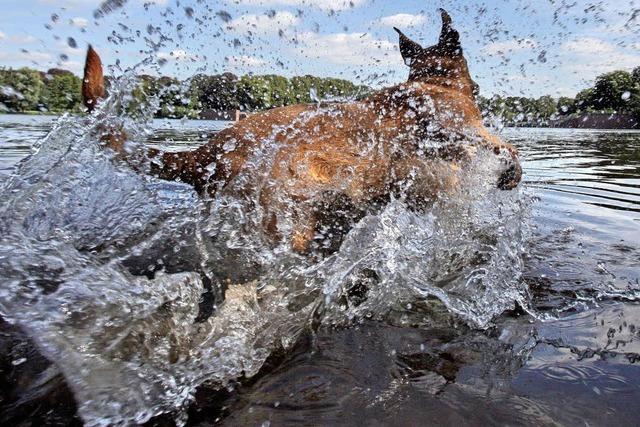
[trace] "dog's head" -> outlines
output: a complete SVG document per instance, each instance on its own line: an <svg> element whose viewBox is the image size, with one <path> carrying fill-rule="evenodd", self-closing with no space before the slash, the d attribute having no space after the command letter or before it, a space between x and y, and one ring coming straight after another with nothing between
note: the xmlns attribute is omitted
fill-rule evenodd
<svg viewBox="0 0 640 427"><path fill-rule="evenodd" d="M474 84L470 76L468 68L460 42L459 33L453 28L451 18L445 10L439 9L442 19L442 27L439 39L437 44L426 48L409 38L399 29L394 27L400 36L400 52L405 62L410 68L409 81L436 80L452 85L457 84L461 89L472 88Z"/></svg>
<svg viewBox="0 0 640 427"><path fill-rule="evenodd" d="M490 134L482 125L482 116L475 102L475 97L477 86L470 75L466 59L463 54L459 33L454 29L451 18L445 10L439 9L443 21L438 43L432 46L425 48L409 38L399 29L394 27L400 37L400 52L406 64L410 67L409 82L417 83L417 87L425 88L425 95L433 96L432 89L434 85L456 90L455 100L467 99L466 103L450 101L445 104L456 113L451 116L469 123L476 130L477 136L471 139L479 142L474 145L484 146L497 155L504 166L499 172L497 187L506 190L515 188L521 180L522 170L519 162L517 150L511 145Z"/></svg>

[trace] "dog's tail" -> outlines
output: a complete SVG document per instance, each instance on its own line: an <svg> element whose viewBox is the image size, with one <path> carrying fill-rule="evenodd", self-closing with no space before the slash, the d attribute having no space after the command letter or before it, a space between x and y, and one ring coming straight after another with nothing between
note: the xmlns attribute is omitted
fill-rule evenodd
<svg viewBox="0 0 640 427"><path fill-rule="evenodd" d="M82 100L88 112L91 113L105 96L105 83L102 64L99 55L90 45L87 51L82 88ZM124 146L126 139L126 135L121 126L115 123L100 123L97 128L98 133L98 137L102 143L116 152L119 157L125 157Z"/></svg>
<svg viewBox="0 0 640 427"><path fill-rule="evenodd" d="M84 71L82 90L82 99L83 103L89 112L93 111L99 101L105 97L105 90L103 69L100 57L94 49L89 45L87 53Z"/></svg>
<svg viewBox="0 0 640 427"><path fill-rule="evenodd" d="M147 171L151 174L167 180L179 180L193 185L198 192L202 192L207 182L206 176L207 166L216 160L220 149L214 145L208 144L195 151L175 152L165 152L149 147L145 147L143 157L152 161ZM105 96L105 83L102 62L97 52L90 45L87 51L82 88L82 100L88 112L92 112ZM101 123L97 129L99 133L98 137L103 144L117 153L117 157L128 163L136 170L140 170L145 162L139 153L131 153L125 150L125 143L127 136L123 128L116 123Z"/></svg>

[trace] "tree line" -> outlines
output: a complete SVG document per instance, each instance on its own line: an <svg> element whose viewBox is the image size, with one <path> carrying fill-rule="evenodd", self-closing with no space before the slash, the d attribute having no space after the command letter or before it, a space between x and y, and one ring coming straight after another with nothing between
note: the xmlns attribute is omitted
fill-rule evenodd
<svg viewBox="0 0 640 427"><path fill-rule="evenodd" d="M511 126L547 126L552 120L588 113L630 114L640 121L640 65L631 72L620 70L603 74L597 77L593 86L580 91L574 98L568 97L554 98L548 95L537 98L495 96L491 98L479 97L478 102L481 109L485 114L500 117L505 124Z"/></svg>
<svg viewBox="0 0 640 427"><path fill-rule="evenodd" d="M347 80L335 78L322 78L309 75L288 78L277 75L248 75L239 77L229 72L218 75L197 75L187 81L181 81L172 77L158 77L143 75L139 77L140 84L132 93L134 105L144 103L151 98L157 100L157 110L154 116L164 118L197 117L201 110L211 110L218 111L239 110L253 112L281 106L303 103L311 103L321 99L359 99L372 91L367 86L357 85ZM82 80L69 71L57 69L42 72L27 68L18 69L0 69L0 112L18 112L22 113L37 112L45 113L78 112L82 111L81 98Z"/></svg>
<svg viewBox="0 0 640 427"><path fill-rule="evenodd" d="M0 112L53 112L80 111L81 101L81 92L82 80L70 72L59 69L51 69L46 73L27 68L15 69L0 69Z"/></svg>
<svg viewBox="0 0 640 427"><path fill-rule="evenodd" d="M197 75L185 82L172 77L140 76L140 84L133 94L134 103L143 103L150 98L157 101L156 117L180 118L185 117L197 118L201 110L227 111L231 110L258 111L280 106L303 103L311 103L321 99L359 99L372 91L369 87L355 84L347 80L334 78L321 78L308 75L289 78L277 75L248 75L239 77L231 73L215 75ZM640 120L640 66L629 72L620 70L600 75L592 87L582 90L573 98L544 96L537 98L495 96L491 98L478 97L478 102L484 114L500 117L506 125L544 126L554 119L584 113L599 112L632 114ZM15 69L0 69L0 112L47 112L56 113L81 111L81 79L69 71L58 69L51 69L45 73L27 68Z"/></svg>

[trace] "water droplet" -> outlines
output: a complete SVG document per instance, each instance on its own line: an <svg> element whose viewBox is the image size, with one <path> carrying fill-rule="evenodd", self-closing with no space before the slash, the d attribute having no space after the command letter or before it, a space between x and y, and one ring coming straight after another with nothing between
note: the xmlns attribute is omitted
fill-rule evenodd
<svg viewBox="0 0 640 427"><path fill-rule="evenodd" d="M311 89L310 87L309 93L310 97L313 102L320 103L320 101L318 97L316 89L313 86Z"/></svg>
<svg viewBox="0 0 640 427"><path fill-rule="evenodd" d="M27 358L23 358L25 357L18 359L12 361L11 363L13 366L17 366L22 364L26 362L27 360Z"/></svg>

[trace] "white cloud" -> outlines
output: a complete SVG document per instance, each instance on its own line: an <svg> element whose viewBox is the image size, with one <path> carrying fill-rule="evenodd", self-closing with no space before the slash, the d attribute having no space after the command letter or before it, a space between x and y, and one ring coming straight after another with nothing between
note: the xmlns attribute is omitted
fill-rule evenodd
<svg viewBox="0 0 640 427"><path fill-rule="evenodd" d="M20 44L20 45L36 43L39 40L35 37L30 35L17 35L9 37L9 40L16 44Z"/></svg>
<svg viewBox="0 0 640 427"><path fill-rule="evenodd" d="M640 65L640 55L624 51L618 46L594 37L585 37L577 39L571 40L565 43L561 47L561 51L565 53L566 63L562 66L563 70L577 74L581 78L585 80L593 79L598 75L615 70L628 69L628 70Z"/></svg>
<svg viewBox="0 0 640 427"><path fill-rule="evenodd" d="M195 61L198 57L198 56L181 49L176 49L169 52L159 52L157 55L158 58L163 60L180 62Z"/></svg>
<svg viewBox="0 0 640 427"><path fill-rule="evenodd" d="M53 60L53 56L48 53L39 52L23 51L18 52L0 52L0 61L13 62L27 62L32 63L49 62Z"/></svg>
<svg viewBox="0 0 640 427"><path fill-rule="evenodd" d="M72 47L65 41L60 40L56 42L56 49L55 54L63 54L68 57L75 56L79 56L83 57L86 51L82 48L78 47Z"/></svg>
<svg viewBox="0 0 640 427"><path fill-rule="evenodd" d="M421 15L414 15L401 13L399 14L383 17L376 21L379 25L391 27L398 27L402 28L415 27L424 24L426 20L425 16Z"/></svg>
<svg viewBox="0 0 640 427"><path fill-rule="evenodd" d="M75 17L69 20L70 25L80 28L85 28L88 26L89 22L87 19L80 17Z"/></svg>
<svg viewBox="0 0 640 427"><path fill-rule="evenodd" d="M375 63L387 65L397 64L399 60L395 44L388 41L375 39L369 33L338 33L323 35L309 32L298 35L298 39L301 45L299 53L307 57L314 57L331 63L343 65L365 65Z"/></svg>
<svg viewBox="0 0 640 427"><path fill-rule="evenodd" d="M226 59L229 65L234 68L251 68L261 66L267 63L263 60L256 57L245 55L241 55L239 56L231 56Z"/></svg>
<svg viewBox="0 0 640 427"><path fill-rule="evenodd" d="M507 53L512 53L518 51L527 50L531 50L535 49L538 45L536 41L526 38L521 39L516 39L508 41L500 42L493 42L488 44L483 47L482 51L490 55L503 55Z"/></svg>
<svg viewBox="0 0 640 427"><path fill-rule="evenodd" d="M59 50L61 54L63 54L67 56L67 57L74 56L81 56L81 57L85 55L85 50L80 48L73 48L67 45L63 45L65 46L61 46Z"/></svg>
<svg viewBox="0 0 640 427"><path fill-rule="evenodd" d="M302 7L312 7L327 11L333 10L336 11L348 10L346 9L357 7L365 3L368 0L239 0L239 4L255 6L279 6Z"/></svg>
<svg viewBox="0 0 640 427"><path fill-rule="evenodd" d="M22 45L35 43L39 40L37 38L31 35L22 34L18 35L7 35L6 33L0 32L0 40L5 42L22 46Z"/></svg>
<svg viewBox="0 0 640 427"><path fill-rule="evenodd" d="M246 34L250 32L262 34L276 33L281 29L292 27L299 23L299 19L290 12L282 11L276 13L271 17L264 15L255 15L253 14L243 15L229 22L228 27L237 33Z"/></svg>
<svg viewBox="0 0 640 427"><path fill-rule="evenodd" d="M562 45L562 49L569 52L579 54L590 54L597 55L611 53L616 51L616 47L600 39L588 37L572 40L567 42Z"/></svg>
<svg viewBox="0 0 640 427"><path fill-rule="evenodd" d="M559 80L557 75L550 75L544 72L527 75L519 73L511 73L510 71L501 76L494 76L491 83L493 86L493 92L506 96L532 96L550 95L555 97L560 96L573 96L577 93L575 88L569 87L574 80L570 78L569 86L563 86ZM540 93L533 95L528 91L532 88L539 89Z"/></svg>
<svg viewBox="0 0 640 427"><path fill-rule="evenodd" d="M34 67L45 70L49 68L56 67L62 68L73 72L77 75L81 74L84 66L84 62L70 60L66 61L60 60L60 58L53 54L44 52L34 51L4 52L0 52L0 63L10 64L13 63L13 66L21 67L23 66Z"/></svg>
<svg viewBox="0 0 640 427"><path fill-rule="evenodd" d="M84 67L84 62L74 61L64 61L60 63L60 64L63 68L72 72L76 74L77 75L82 75L82 74Z"/></svg>

